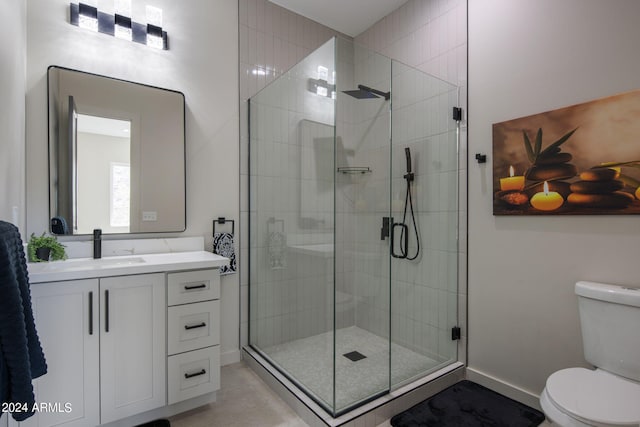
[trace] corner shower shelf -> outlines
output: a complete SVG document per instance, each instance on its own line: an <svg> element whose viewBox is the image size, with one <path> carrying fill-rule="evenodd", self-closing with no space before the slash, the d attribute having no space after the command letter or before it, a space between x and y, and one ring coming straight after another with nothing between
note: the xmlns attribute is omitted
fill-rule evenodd
<svg viewBox="0 0 640 427"><path fill-rule="evenodd" d="M368 167L338 167L337 170L339 173L348 174L361 174L372 173L372 170Z"/></svg>

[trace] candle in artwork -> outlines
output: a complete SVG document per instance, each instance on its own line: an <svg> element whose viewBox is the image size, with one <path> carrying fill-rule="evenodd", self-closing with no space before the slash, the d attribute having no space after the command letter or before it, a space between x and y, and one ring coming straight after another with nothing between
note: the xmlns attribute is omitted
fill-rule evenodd
<svg viewBox="0 0 640 427"><path fill-rule="evenodd" d="M544 192L538 192L531 198L530 202L533 207L539 210L546 211L552 211L557 209L563 205L564 201L563 197L557 192L549 191L549 187L547 181L545 181L543 187Z"/></svg>
<svg viewBox="0 0 640 427"><path fill-rule="evenodd" d="M509 171L511 175L507 178L500 178L500 187L502 191L506 191L513 190L520 191L524 189L525 180L523 175L518 176L514 176L515 172L513 166L510 166Z"/></svg>

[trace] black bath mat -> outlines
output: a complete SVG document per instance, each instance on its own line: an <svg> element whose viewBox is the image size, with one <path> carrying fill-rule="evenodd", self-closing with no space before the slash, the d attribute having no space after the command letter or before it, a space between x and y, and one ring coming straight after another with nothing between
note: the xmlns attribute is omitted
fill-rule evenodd
<svg viewBox="0 0 640 427"><path fill-rule="evenodd" d="M147 423L136 426L137 427L170 427L170 423L168 420L164 419L160 419L158 420L152 421Z"/></svg>
<svg viewBox="0 0 640 427"><path fill-rule="evenodd" d="M395 427L530 427L538 426L545 418L541 412L497 393L471 381L463 380L405 411L391 418L391 425Z"/></svg>

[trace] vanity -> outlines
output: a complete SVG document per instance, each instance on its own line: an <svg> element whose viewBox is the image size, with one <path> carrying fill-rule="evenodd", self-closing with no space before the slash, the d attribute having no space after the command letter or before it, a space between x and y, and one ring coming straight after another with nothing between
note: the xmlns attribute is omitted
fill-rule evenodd
<svg viewBox="0 0 640 427"><path fill-rule="evenodd" d="M201 250L106 257L101 259L79 258L56 262L29 264L33 310L37 329L48 365L48 374L33 381L37 405L42 405L42 410L20 424L9 418L8 426L16 427L64 425L68 427L105 425L128 427L155 419L172 415L215 401L215 393L220 387L220 285L219 268L229 262L226 258Z"/></svg>

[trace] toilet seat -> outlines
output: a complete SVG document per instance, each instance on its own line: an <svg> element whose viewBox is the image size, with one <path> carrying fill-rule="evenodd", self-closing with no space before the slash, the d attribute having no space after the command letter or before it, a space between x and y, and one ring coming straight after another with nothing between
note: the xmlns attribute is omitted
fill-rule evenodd
<svg viewBox="0 0 640 427"><path fill-rule="evenodd" d="M546 398L558 409L564 413L588 425L601 426L638 426L640 422L640 384L616 376L601 370L591 370L583 368L568 368L554 373L547 379L545 391Z"/></svg>

